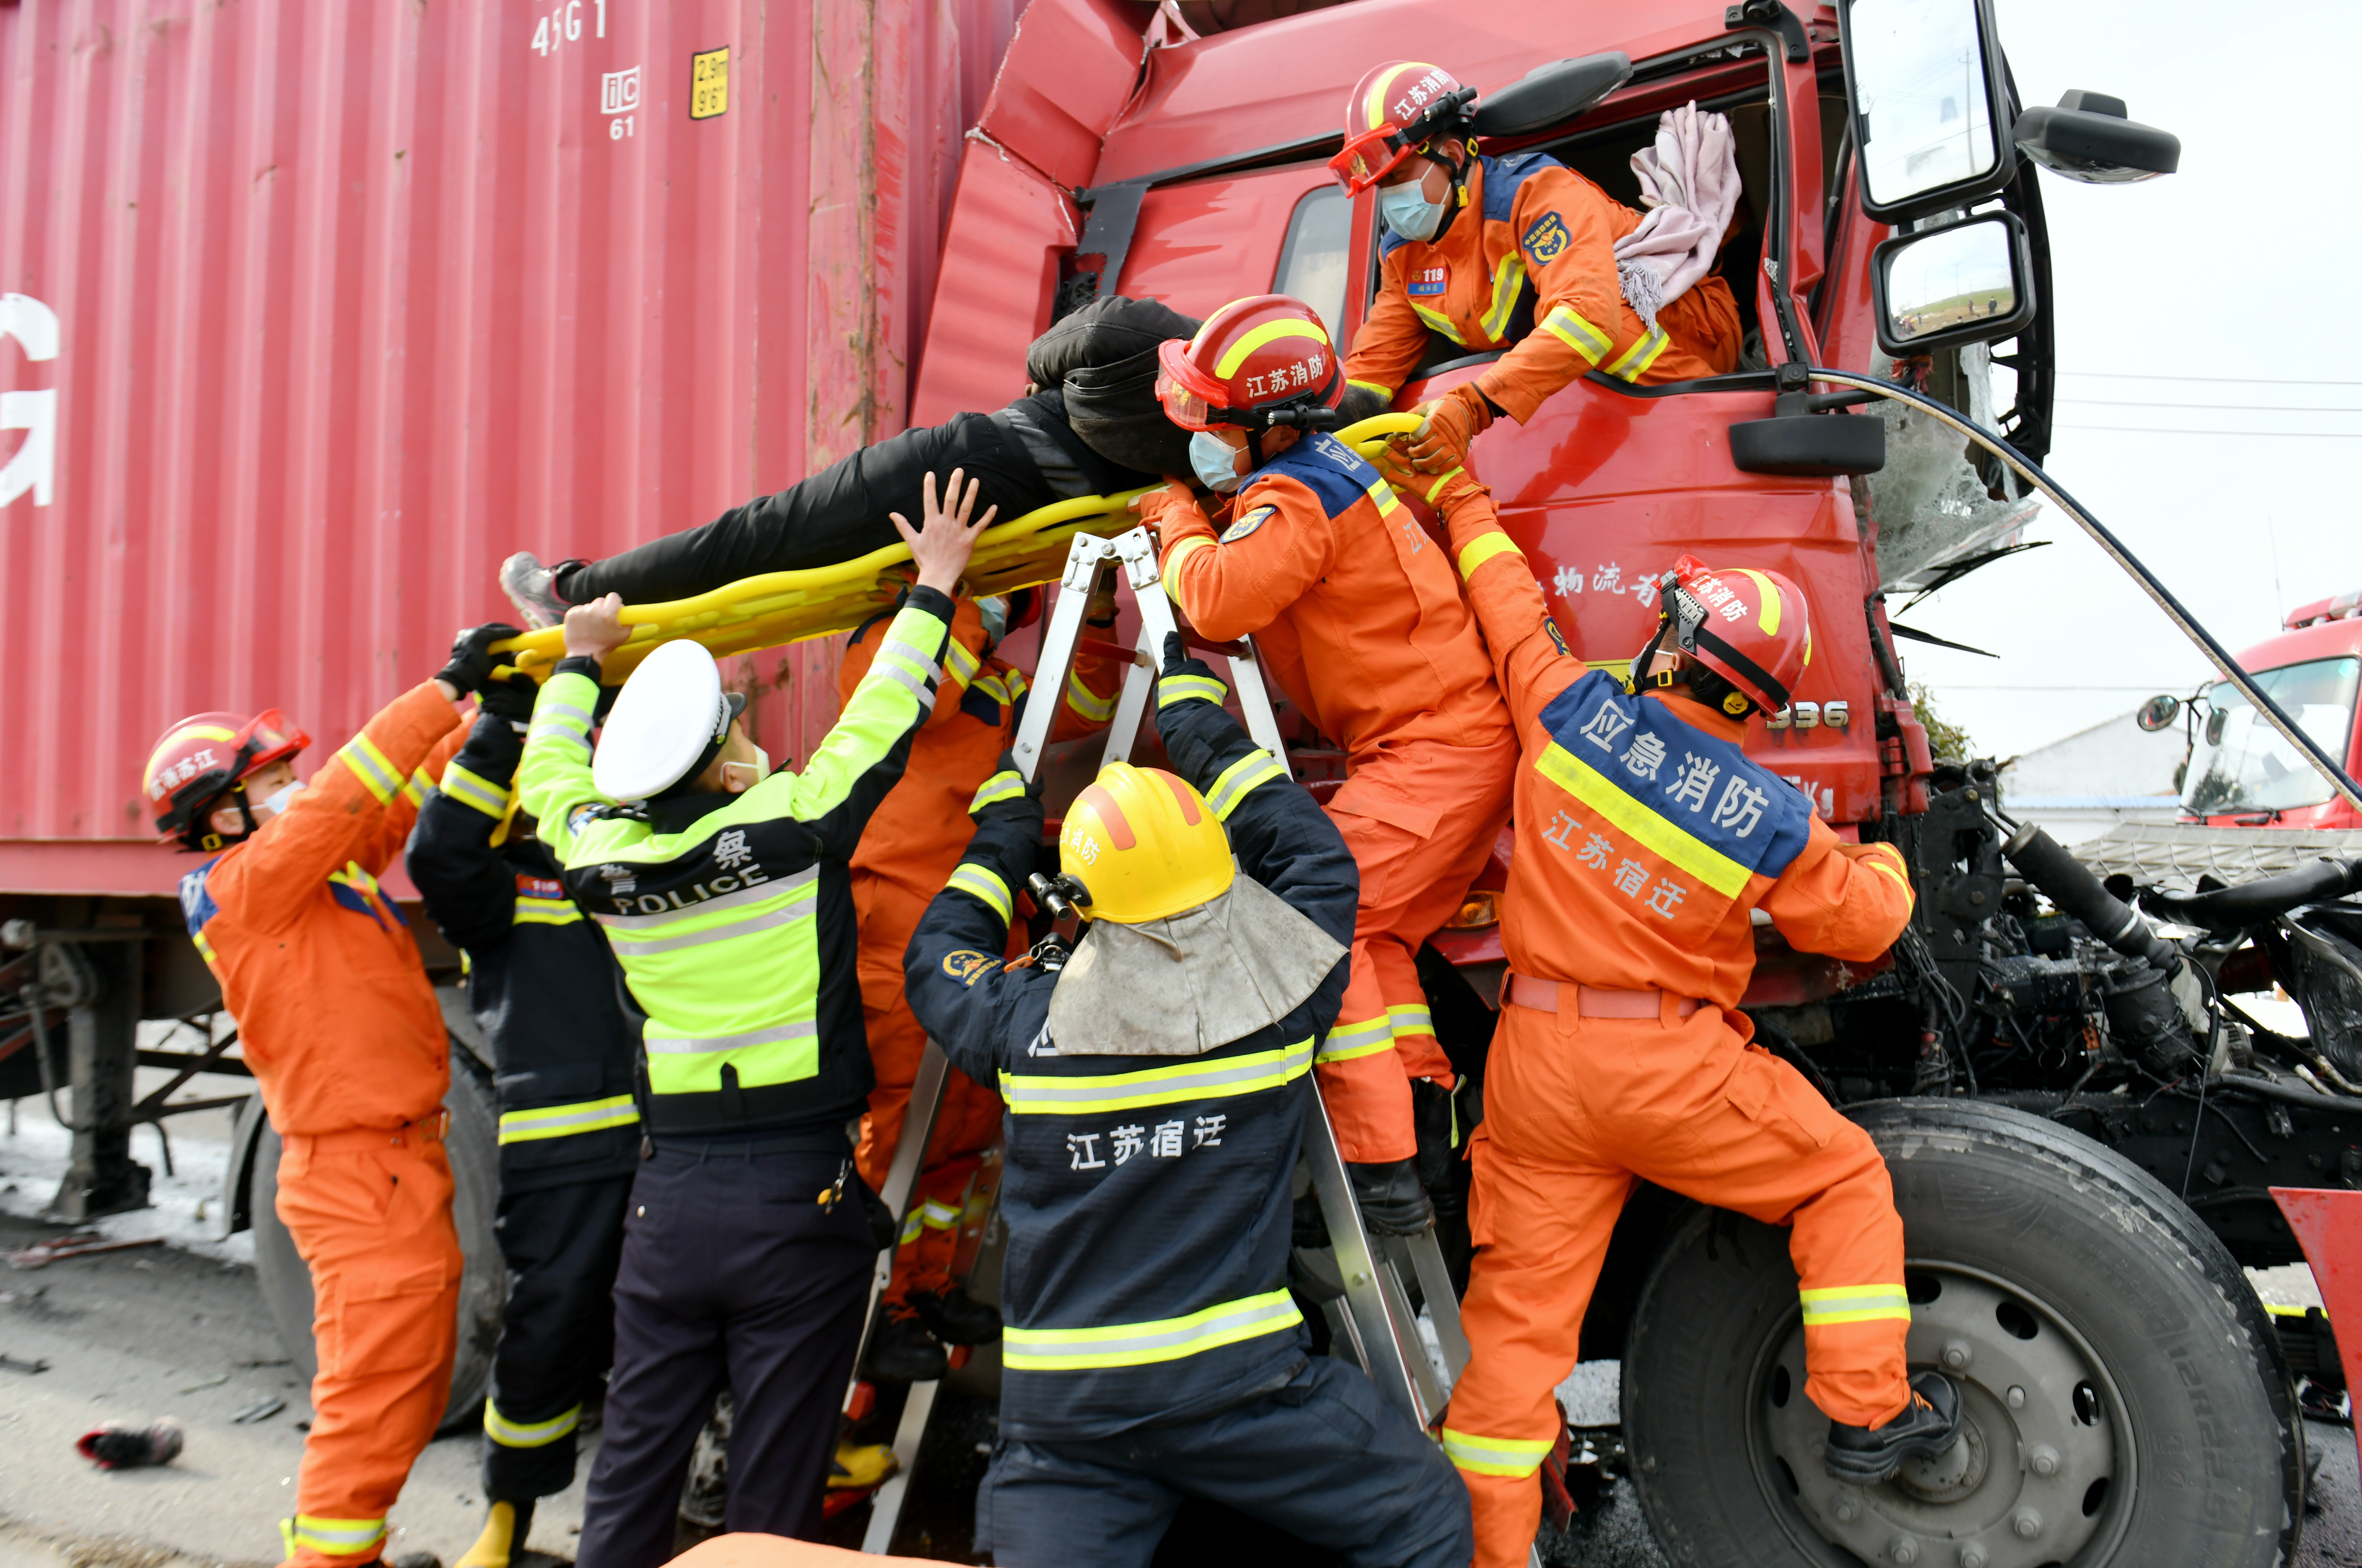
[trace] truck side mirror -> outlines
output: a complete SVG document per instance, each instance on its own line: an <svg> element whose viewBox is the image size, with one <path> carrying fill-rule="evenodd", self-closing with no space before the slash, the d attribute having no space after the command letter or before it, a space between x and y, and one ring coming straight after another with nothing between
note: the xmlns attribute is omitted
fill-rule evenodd
<svg viewBox="0 0 2362 1568"><path fill-rule="evenodd" d="M2014 214L1997 211L1937 229L1900 236L1881 243L1871 253L1871 276L1878 341L1882 351L1897 358L1969 343L2000 341L2015 335L2033 321L2036 312L2029 247L2024 226Z"/></svg>
<svg viewBox="0 0 2362 1568"><path fill-rule="evenodd" d="M2122 99L2082 90L2070 90L2056 107L2033 106L2019 115L2012 137L2017 147L2035 161L2067 179L2096 184L2136 182L2177 171L2180 144L2174 135L2127 119L2127 106Z"/></svg>
<svg viewBox="0 0 2362 1568"><path fill-rule="evenodd" d="M2149 699L2136 712L2136 723L2143 732L2155 733L2165 730L2179 718L2182 705L2180 699L2172 696L2160 694Z"/></svg>
<svg viewBox="0 0 2362 1568"><path fill-rule="evenodd" d="M2015 167L2006 116L2009 99L1990 0L1840 0L1840 23L1847 90L1860 159L1862 208L1871 218L1886 224L1970 204L2002 189Z"/></svg>

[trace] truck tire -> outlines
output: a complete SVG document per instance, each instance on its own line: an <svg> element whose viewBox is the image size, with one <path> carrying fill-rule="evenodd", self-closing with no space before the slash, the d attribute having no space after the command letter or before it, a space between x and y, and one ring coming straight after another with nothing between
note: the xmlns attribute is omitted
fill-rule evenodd
<svg viewBox="0 0 2362 1568"><path fill-rule="evenodd" d="M1969 1442L1940 1464L1921 1464L1877 1487L1855 1488L1830 1479L1820 1460L1827 1422L1804 1395L1803 1328L1785 1231L1705 1208L1676 1225L1639 1299L1623 1365L1622 1411L1637 1493L1672 1563L1794 1568L1862 1563L1997 1568L2206 1563L2217 1568L2269 1568L2291 1561L2301 1520L2303 1440L2286 1361L2253 1291L2222 1244L2166 1188L2121 1157L2054 1124L2007 1107L1959 1101L1904 1100L1853 1108L1887 1158L1906 1234L1911 1365L1949 1371L1965 1393Z"/></svg>
<svg viewBox="0 0 2362 1568"><path fill-rule="evenodd" d="M497 1113L491 1088L468 1051L454 1048L450 1086L443 1102L451 1117L444 1140L454 1179L453 1216L464 1258L450 1396L437 1431L441 1434L479 1428L505 1296L505 1270L493 1226L498 1190ZM314 1297L309 1272L275 1206L276 1177L281 1146L276 1130L265 1126L256 1151L251 1202L257 1275L264 1301L294 1367L307 1383L318 1370L313 1333Z"/></svg>

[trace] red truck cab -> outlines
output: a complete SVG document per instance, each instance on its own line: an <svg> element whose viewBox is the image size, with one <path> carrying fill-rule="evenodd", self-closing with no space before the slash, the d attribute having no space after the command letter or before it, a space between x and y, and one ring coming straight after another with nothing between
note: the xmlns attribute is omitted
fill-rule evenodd
<svg viewBox="0 0 2362 1568"><path fill-rule="evenodd" d="M2182 787L2182 820L2215 826L2270 827L2318 830L2362 828L2362 813L2347 801L2225 681L2205 685L2189 700L2191 749ZM2362 772L2362 715L2357 712L2357 691L2362 689L2362 591L2353 591L2299 608L2284 618L2284 633L2242 652L2236 662L2312 738L2342 762L2349 774Z"/></svg>

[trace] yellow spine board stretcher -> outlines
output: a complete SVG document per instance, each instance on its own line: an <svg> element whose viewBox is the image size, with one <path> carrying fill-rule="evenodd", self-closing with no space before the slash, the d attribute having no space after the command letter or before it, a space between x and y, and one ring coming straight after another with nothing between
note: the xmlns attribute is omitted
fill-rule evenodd
<svg viewBox="0 0 2362 1568"><path fill-rule="evenodd" d="M752 576L687 599L624 608L620 619L634 630L630 641L602 662L602 680L619 685L657 645L684 638L699 641L720 658L848 630L889 607L909 582L910 549L899 544L826 567ZM1108 496L1074 498L992 526L980 539L961 587L969 596L996 594L1055 581L1065 570L1071 541L1080 533L1110 539L1138 524L1129 506L1145 488ZM562 629L549 627L494 644L494 652L515 652L518 669L536 681L546 679L564 654ZM1367 419L1338 433L1367 455L1419 423L1415 414L1389 413Z"/></svg>

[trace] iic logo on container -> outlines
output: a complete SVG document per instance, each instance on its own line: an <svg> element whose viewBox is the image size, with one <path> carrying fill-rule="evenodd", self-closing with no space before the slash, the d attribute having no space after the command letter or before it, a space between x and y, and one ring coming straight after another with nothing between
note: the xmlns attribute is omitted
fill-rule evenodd
<svg viewBox="0 0 2362 1568"><path fill-rule="evenodd" d="M638 66L624 71L603 73L602 79L602 114L613 115L636 110L640 98L640 74Z"/></svg>
<svg viewBox="0 0 2362 1568"><path fill-rule="evenodd" d="M54 462L57 392L53 389L0 391L0 433L22 429L27 434L0 469L0 507L6 507L29 491L37 507L50 505ZM43 302L19 293L0 293L0 339L14 339L28 362L53 361L59 353L60 331L57 314Z"/></svg>

